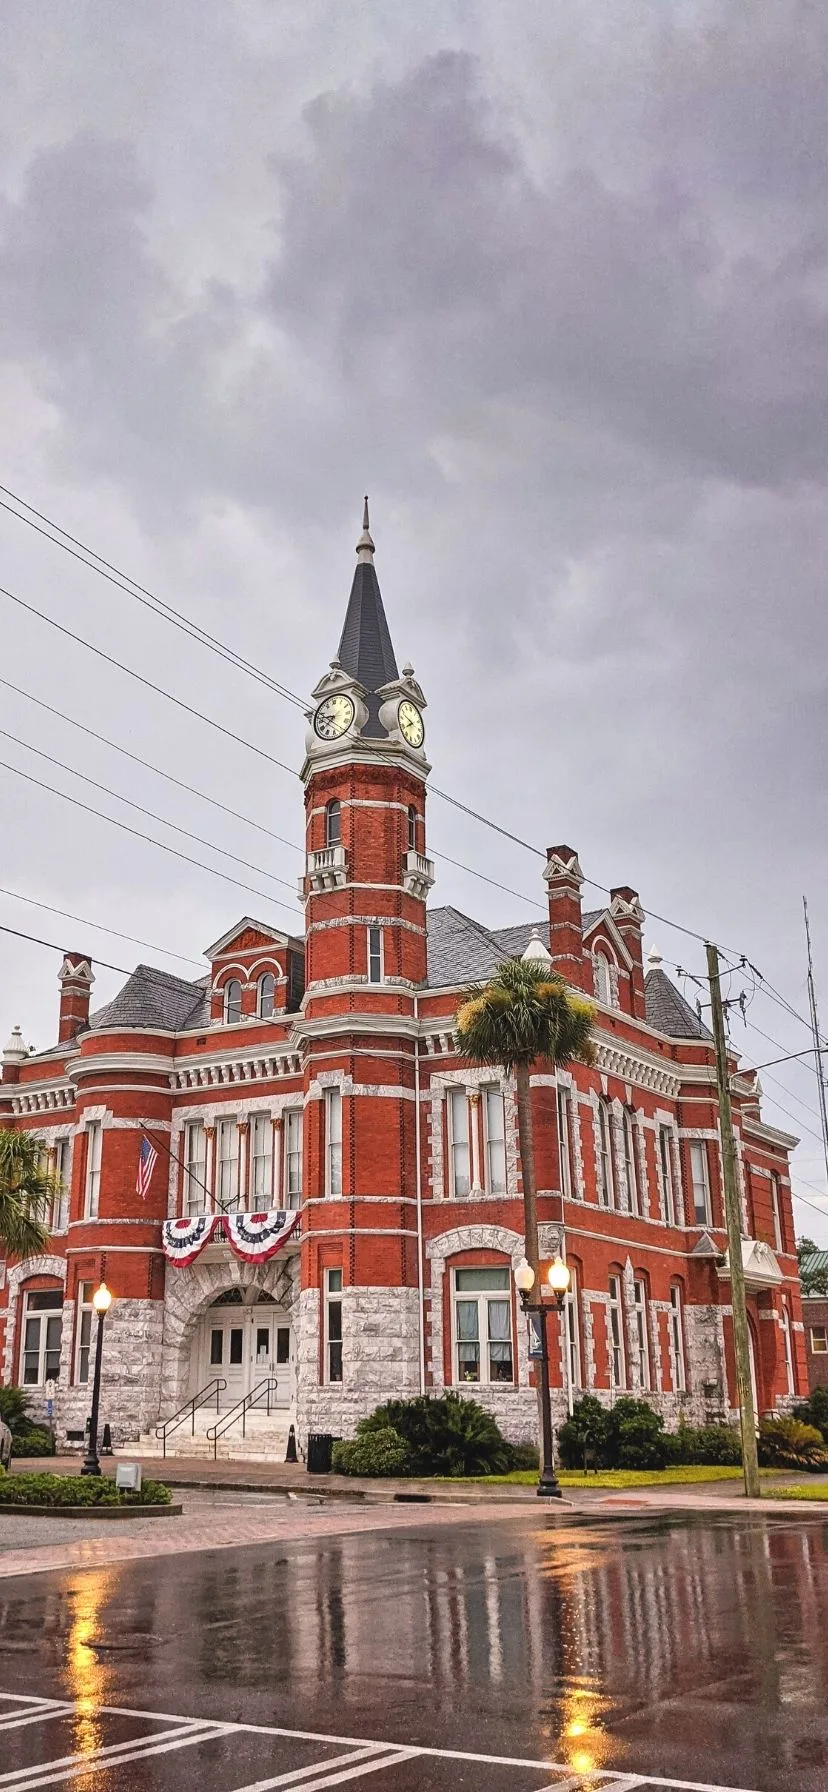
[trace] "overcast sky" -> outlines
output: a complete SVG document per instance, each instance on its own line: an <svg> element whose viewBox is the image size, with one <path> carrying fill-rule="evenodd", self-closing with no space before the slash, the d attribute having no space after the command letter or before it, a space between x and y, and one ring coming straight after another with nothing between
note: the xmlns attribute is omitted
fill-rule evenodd
<svg viewBox="0 0 828 1792"><path fill-rule="evenodd" d="M828 178L825 123L828 11L822 0L562 0L552 9L518 0L365 1L360 7L304 0L5 1L0 79L0 482L295 691L308 693L335 650L350 585L363 491L369 490L378 569L399 664L410 656L426 692L433 780L540 848L566 840L596 883L635 885L645 906L744 953L798 1011L807 1005L801 893L809 893L824 1024L828 1030L825 569L828 564ZM129 968L140 958L195 976L202 950L245 911L294 929L299 852L189 796L0 686L0 726L214 844L200 848L1 738L0 759L225 871L248 891L189 866L0 768L1 923ZM195 720L0 596L0 675L300 847L303 812L299 779ZM300 711L203 649L0 509L0 584L299 771L305 727ZM516 890L512 896L440 862L434 896L496 925L527 918L543 898L542 861L432 798L429 843ZM0 1033L18 1021L39 1049L55 1038L59 955L0 933ZM796 1185L809 1202L825 1187L813 1065L783 1064L765 1078L767 1116L800 1136ZM808 1045L804 1026L758 989L733 1038L753 1064ZM699 974L702 946L651 919L646 942ZM828 1219L800 1206L798 1227L828 1243ZM23 903L22 895L88 919L82 926ZM95 921L150 942L144 949L95 930ZM107 999L120 978L99 969L95 999ZM733 996L756 979L730 977Z"/></svg>

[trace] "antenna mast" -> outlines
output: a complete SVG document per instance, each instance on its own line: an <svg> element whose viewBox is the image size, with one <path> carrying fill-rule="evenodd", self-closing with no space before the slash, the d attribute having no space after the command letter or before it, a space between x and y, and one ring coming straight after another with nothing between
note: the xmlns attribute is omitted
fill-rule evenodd
<svg viewBox="0 0 828 1792"><path fill-rule="evenodd" d="M807 950L808 972L807 980L812 1033L814 1045L815 1064L818 1086L820 1116L826 1172L828 1176L828 1105L826 1101L826 1089L823 1075L822 1054L814 980L810 931L807 900L803 895L803 907Z"/></svg>

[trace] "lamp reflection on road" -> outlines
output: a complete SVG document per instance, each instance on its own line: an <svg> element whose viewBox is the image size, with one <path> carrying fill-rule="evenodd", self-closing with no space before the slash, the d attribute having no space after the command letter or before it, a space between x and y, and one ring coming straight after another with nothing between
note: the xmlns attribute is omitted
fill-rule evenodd
<svg viewBox="0 0 828 1792"><path fill-rule="evenodd" d="M563 1701L563 1723L560 1742L562 1756L567 1765L580 1774L588 1774L600 1768L606 1762L609 1739L600 1718L600 1710L603 1703L601 1696L584 1685L566 1688Z"/></svg>
<svg viewBox="0 0 828 1792"><path fill-rule="evenodd" d="M106 1671L99 1658L95 1645L100 1633L100 1614L107 1601L114 1579L113 1571L91 1570L82 1575L69 1591L73 1609L67 1640L65 1677L69 1694L76 1701L74 1751L83 1756L90 1755L102 1746L102 1732L98 1712L106 1694Z"/></svg>

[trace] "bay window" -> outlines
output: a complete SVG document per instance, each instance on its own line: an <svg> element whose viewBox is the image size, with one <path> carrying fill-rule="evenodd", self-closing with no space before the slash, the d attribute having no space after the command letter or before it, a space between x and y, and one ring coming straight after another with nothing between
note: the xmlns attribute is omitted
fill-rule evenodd
<svg viewBox="0 0 828 1792"><path fill-rule="evenodd" d="M511 1284L509 1268L493 1266L484 1268L457 1268L454 1272L453 1314L455 1378L458 1383L475 1383L485 1385L512 1384L514 1380L513 1363Z"/></svg>
<svg viewBox="0 0 828 1792"><path fill-rule="evenodd" d="M485 1157L485 1187L489 1194L505 1194L507 1185L506 1175L505 1120L503 1093L497 1088L486 1088L483 1092L483 1114Z"/></svg>
<svg viewBox="0 0 828 1792"><path fill-rule="evenodd" d="M449 1090L448 1105L448 1117L451 1191L453 1196L461 1198L468 1196L471 1188L470 1169L469 1105L466 1090L455 1086Z"/></svg>

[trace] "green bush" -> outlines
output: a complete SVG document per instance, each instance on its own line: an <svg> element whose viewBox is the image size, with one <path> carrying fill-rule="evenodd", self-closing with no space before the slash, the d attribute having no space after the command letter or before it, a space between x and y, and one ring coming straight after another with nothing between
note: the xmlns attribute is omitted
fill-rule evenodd
<svg viewBox="0 0 828 1792"><path fill-rule="evenodd" d="M583 1469L587 1454L591 1466L617 1466L608 1459L608 1411L594 1396L587 1394L574 1402L572 1415L557 1431L557 1441L561 1465L566 1468Z"/></svg>
<svg viewBox="0 0 828 1792"><path fill-rule="evenodd" d="M160 1506L170 1504L172 1496L169 1488L152 1480L144 1481L140 1493L116 1489L114 1480L104 1477L63 1476L47 1473L8 1474L0 1483L0 1504L19 1504L53 1506L113 1506L146 1505Z"/></svg>
<svg viewBox="0 0 828 1792"><path fill-rule="evenodd" d="M676 1432L665 1434L666 1463L673 1465L738 1466L741 1461L741 1443L738 1429L724 1425L714 1425L695 1427L681 1423Z"/></svg>
<svg viewBox="0 0 828 1792"><path fill-rule="evenodd" d="M414 1475L463 1477L508 1472L511 1465L509 1446L491 1414L476 1402L453 1393L437 1397L421 1396L408 1400L392 1400L379 1407L357 1426L358 1438L372 1431L391 1429L404 1441L408 1451L408 1472Z"/></svg>
<svg viewBox="0 0 828 1792"><path fill-rule="evenodd" d="M667 1458L663 1418L645 1401L622 1395L607 1415L607 1447L615 1467L632 1469L663 1468Z"/></svg>
<svg viewBox="0 0 828 1792"><path fill-rule="evenodd" d="M522 1471L539 1470L539 1452L536 1445L529 1443L522 1443L514 1445L509 1445L509 1471Z"/></svg>
<svg viewBox="0 0 828 1792"><path fill-rule="evenodd" d="M338 1441L333 1447L332 1466L335 1472L355 1476L404 1476L408 1471L409 1456L405 1442L392 1427L359 1432L353 1441Z"/></svg>
<svg viewBox="0 0 828 1792"><path fill-rule="evenodd" d="M804 1423L795 1417L784 1417L760 1420L758 1445L760 1465L768 1467L797 1467L813 1472L828 1470L828 1454L822 1434L815 1427Z"/></svg>
<svg viewBox="0 0 828 1792"><path fill-rule="evenodd" d="M15 1439L22 1433L30 1431L35 1424L31 1416L31 1395L24 1389L17 1386L0 1387L0 1421L5 1422Z"/></svg>
<svg viewBox="0 0 828 1792"><path fill-rule="evenodd" d="M15 1458L28 1457L43 1457L54 1456L56 1452L54 1435L47 1427L34 1426L28 1430L15 1435L13 1453Z"/></svg>

